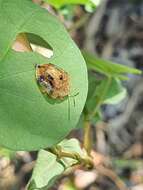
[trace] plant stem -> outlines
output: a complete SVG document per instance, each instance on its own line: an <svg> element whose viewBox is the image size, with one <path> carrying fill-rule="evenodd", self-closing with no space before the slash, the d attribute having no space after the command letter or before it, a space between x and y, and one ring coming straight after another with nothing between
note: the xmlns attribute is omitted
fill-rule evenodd
<svg viewBox="0 0 143 190"><path fill-rule="evenodd" d="M84 147L87 152L88 155L90 155L92 145L91 130L90 122L93 117L95 117L100 107L103 102L104 98L106 95L109 89L112 79L113 78L109 77L107 78L107 82L105 87L99 99L95 108L91 114L89 116L85 117L84 126Z"/></svg>
<svg viewBox="0 0 143 190"><path fill-rule="evenodd" d="M89 120L88 121L85 117L84 126L84 145L83 145L85 149L86 150L88 155L90 155L91 147L92 142L90 141L92 141L91 138L91 128Z"/></svg>
<svg viewBox="0 0 143 190"><path fill-rule="evenodd" d="M77 153L66 152L62 150L61 151L61 146L60 148L58 147L54 148L56 147L52 148L51 148L47 150L54 154L60 159L64 157L69 158L71 158L77 160L77 164L81 164L88 168L92 168L93 166L93 162L91 158L87 156L85 157L80 157L82 156Z"/></svg>

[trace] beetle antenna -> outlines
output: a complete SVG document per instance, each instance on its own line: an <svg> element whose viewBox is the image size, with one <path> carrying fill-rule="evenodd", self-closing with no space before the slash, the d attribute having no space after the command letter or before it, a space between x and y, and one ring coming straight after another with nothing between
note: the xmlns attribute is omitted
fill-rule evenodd
<svg viewBox="0 0 143 190"><path fill-rule="evenodd" d="M68 120L70 120L70 96L68 96Z"/></svg>
<svg viewBox="0 0 143 190"><path fill-rule="evenodd" d="M79 93L78 91L76 94L68 96L72 98L73 98L73 103L75 108L76 102L75 98Z"/></svg>
<svg viewBox="0 0 143 190"><path fill-rule="evenodd" d="M76 102L75 98L79 93L78 91L76 94L72 95L68 95L68 119L70 120L71 113L70 110L71 112L70 107L70 98L73 98L73 104L75 108Z"/></svg>

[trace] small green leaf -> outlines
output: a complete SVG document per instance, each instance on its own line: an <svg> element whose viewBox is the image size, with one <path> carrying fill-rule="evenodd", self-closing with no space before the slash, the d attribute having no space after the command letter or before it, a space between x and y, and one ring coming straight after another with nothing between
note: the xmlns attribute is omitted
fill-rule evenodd
<svg viewBox="0 0 143 190"><path fill-rule="evenodd" d="M98 75L91 72L89 74L89 89L86 103L85 108L85 112L87 112L87 114L91 113L96 106L98 101L99 101L99 100L104 88L105 88L106 82L107 81L105 77L99 76Z"/></svg>
<svg viewBox="0 0 143 190"><path fill-rule="evenodd" d="M74 4L79 4L83 5L88 3L89 2L91 1L89 0L43 0L46 2L57 8L59 8L63 6L63 5Z"/></svg>
<svg viewBox="0 0 143 190"><path fill-rule="evenodd" d="M65 157L63 157L60 159L54 154L53 154L50 152L44 150L40 150L38 156L36 164L33 171L32 177L29 184L28 189L29 190L37 190L35 189L45 190L50 186L53 184L54 180L68 168L74 164L78 163L77 162L77 160ZM76 154L78 154L82 156L84 156L85 153L83 152L77 139L71 138L73 139L66 139L59 143L57 146L61 150L65 152Z"/></svg>
<svg viewBox="0 0 143 190"><path fill-rule="evenodd" d="M61 148L63 151L71 153L75 153L76 155L76 153L80 155L80 156L84 156L84 153L80 146L79 141L77 139L71 138L73 139L65 139L60 143L58 144ZM69 158L63 158L61 159L67 169L69 167L72 165L77 163L77 160L76 160Z"/></svg>
<svg viewBox="0 0 143 190"><path fill-rule="evenodd" d="M88 69L90 69L95 70L95 71L105 75L105 76L112 77L117 77L124 80L128 78L123 74L129 74L127 73L136 74L141 74L142 72L140 70L132 68L119 64L114 63L110 61L101 59L102 58L97 58L96 56L92 55L89 53L83 51L82 53L84 57L87 64Z"/></svg>
<svg viewBox="0 0 143 190"><path fill-rule="evenodd" d="M81 155L83 154L81 153L83 153L78 140L74 138L70 139L65 139L57 145L61 146L62 150L65 151L73 153L77 153Z"/></svg>
<svg viewBox="0 0 143 190"><path fill-rule="evenodd" d="M123 100L126 96L127 95L127 91L126 90L122 85L120 81L120 80L115 78L115 79L112 80L112 84L110 85L110 89L109 89L107 94L105 98L103 103L106 104L116 104Z"/></svg>
<svg viewBox="0 0 143 190"><path fill-rule="evenodd" d="M40 150L39 152L37 161L35 166L33 172L30 184L29 183L29 188L28 190L42 189L42 190L46 187L47 189L51 183L51 181L61 174L62 172L63 174L64 169L63 165L57 161L57 157L53 154L49 152L44 150Z"/></svg>
<svg viewBox="0 0 143 190"><path fill-rule="evenodd" d="M89 90L87 99L84 111L85 114L90 115L96 107L99 102L100 102L100 107L101 105L106 104L116 104L118 103L126 97L126 90L122 85L119 79L115 78L111 78L111 81L108 88L103 97L102 96L107 85L109 79L105 77L101 76L99 76L96 74L90 73L89 76ZM100 108L99 106L99 110L97 110L97 114L92 118L94 123L97 121L101 120Z"/></svg>

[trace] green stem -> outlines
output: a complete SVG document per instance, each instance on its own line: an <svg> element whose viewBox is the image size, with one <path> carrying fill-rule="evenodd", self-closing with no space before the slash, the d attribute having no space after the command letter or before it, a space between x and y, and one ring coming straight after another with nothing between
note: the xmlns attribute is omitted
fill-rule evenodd
<svg viewBox="0 0 143 190"><path fill-rule="evenodd" d="M90 155L91 149L92 140L91 139L91 128L89 120L88 121L85 117L84 126L84 145L83 145L85 149L86 150L88 155Z"/></svg>
<svg viewBox="0 0 143 190"><path fill-rule="evenodd" d="M59 159L64 158L62 157L71 158L77 160L77 164L81 164L88 168L92 168L93 166L93 162L91 158L87 156L85 157L80 157L82 156L77 153L66 152L62 150L61 151L61 147L58 147L54 148L56 147L48 149L51 153L55 154Z"/></svg>
<svg viewBox="0 0 143 190"><path fill-rule="evenodd" d="M87 152L88 155L90 155L92 145L91 130L90 122L92 118L92 117L96 116L97 113L100 108L100 106L101 106L106 95L109 89L112 79L113 78L109 77L108 76L106 85L99 99L98 100L98 101L95 108L92 113L88 116L85 117L84 126L84 147Z"/></svg>

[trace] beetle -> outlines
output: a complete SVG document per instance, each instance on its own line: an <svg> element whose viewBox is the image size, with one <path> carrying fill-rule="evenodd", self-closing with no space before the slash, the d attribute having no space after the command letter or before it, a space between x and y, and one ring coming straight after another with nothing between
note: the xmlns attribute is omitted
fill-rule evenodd
<svg viewBox="0 0 143 190"><path fill-rule="evenodd" d="M70 95L70 78L68 73L62 69L53 64L49 63L45 64L43 64L41 65L37 64L36 67L36 79L42 93L47 94L50 98L63 100L66 97L68 97L68 104L69 112L68 110L69 116L68 116L70 119L70 103L69 98L72 97L74 97L73 98L79 94L79 93L74 94L76 95ZM74 100L74 107L75 105L75 98Z"/></svg>
<svg viewBox="0 0 143 190"><path fill-rule="evenodd" d="M66 72L62 69L50 63L47 64L37 65L36 66L36 76L37 82L39 85L43 93L45 93L50 97L54 99L61 99L61 100L65 97L69 95L70 91L70 78L67 72Z"/></svg>

